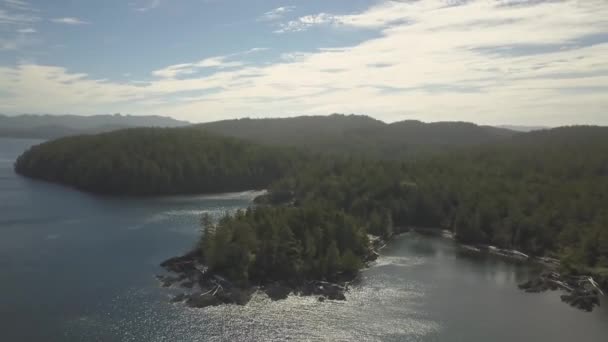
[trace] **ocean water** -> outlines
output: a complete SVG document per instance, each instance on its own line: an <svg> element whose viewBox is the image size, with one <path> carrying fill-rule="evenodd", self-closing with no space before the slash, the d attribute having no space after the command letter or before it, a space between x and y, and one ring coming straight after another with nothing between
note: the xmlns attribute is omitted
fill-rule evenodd
<svg viewBox="0 0 608 342"><path fill-rule="evenodd" d="M163 273L159 263L192 247L198 237L198 216L205 211L217 215L249 206L256 193L250 192L204 196L177 196L142 199L102 197L83 193L72 189L16 176L12 169L13 160L27 147L40 141L19 139L0 139L0 341L381 341L605 341L608 336L608 310L603 306L590 313L573 309L559 300L559 292L527 294L517 289L516 284L536 271L531 266L518 264L498 258L469 255L449 240L405 233L382 250L382 256L373 266L362 272L361 278L347 294L347 300L318 302L314 297L292 296L285 300L273 302L263 295L256 295L247 306L223 306L195 310L168 300L181 290L160 288L154 275Z"/></svg>

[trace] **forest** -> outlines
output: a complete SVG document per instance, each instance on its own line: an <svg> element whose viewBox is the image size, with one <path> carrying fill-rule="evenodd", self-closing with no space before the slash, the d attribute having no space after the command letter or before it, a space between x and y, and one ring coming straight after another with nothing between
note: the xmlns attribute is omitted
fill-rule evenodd
<svg viewBox="0 0 608 342"><path fill-rule="evenodd" d="M241 283L258 282L264 279L287 281L334 278L354 272L363 265L369 253L367 233L387 238L411 226L450 229L461 243L484 244L520 250L531 255L559 257L565 268L584 269L606 274L608 267L608 127L576 126L516 134L486 143L467 144L411 158L378 158L366 153L319 153L315 148L282 146L270 143L260 145L211 133L199 127L164 129L132 129L96 135L63 138L33 147L16 161L15 170L23 175L73 186L83 190L105 194L140 195L233 191L268 188L268 194L256 200L256 207L213 223L206 219L200 244L201 259L215 271Z"/></svg>
<svg viewBox="0 0 608 342"><path fill-rule="evenodd" d="M487 244L510 249L517 249L534 256L550 256L560 258L565 269L606 274L608 269L608 156L608 129L596 127L569 127L525 134L519 139L503 143L464 149L413 161L385 161L354 157L321 156L272 184L267 195L257 199L259 210L268 214L266 206L305 211L320 207L325 212L351 217L353 227L362 227L365 232L386 238L412 226L453 230L458 241L469 244ZM295 230L285 222L280 208L274 214L266 217L265 226L288 227L291 232L309 229L320 230L318 224L311 223ZM215 229L220 232L244 221L254 224L255 220L246 215L222 220ZM255 241L274 241L275 247L265 251L275 251L283 244L276 238L269 240L267 235L254 233ZM227 251L223 248L215 248L213 239L204 241L202 250ZM327 257L323 248L310 259L321 265ZM255 251L250 257L266 259L269 255L259 248L243 247ZM362 254L353 253L360 258L360 266L364 258Z"/></svg>
<svg viewBox="0 0 608 342"><path fill-rule="evenodd" d="M333 114L328 116L303 116L287 118L245 119L227 120L201 124L193 126L208 132L245 140L259 144L296 147L317 153L336 155L364 156L375 159L387 159L391 160L412 159L432 153L442 152L457 147L474 146L503 141L517 135L516 131L490 126L482 126L465 122L442 122L426 123L415 120L400 121L388 124L365 115L353 115Z"/></svg>
<svg viewBox="0 0 608 342"><path fill-rule="evenodd" d="M113 195L144 195L204 193L239 191L264 188L272 181L280 178L293 168L296 162L301 163L306 158L299 153L288 149L254 145L228 137L222 137L190 128L133 128L106 133L66 137L33 146L16 160L15 169L17 173L30 177L72 186L85 191Z"/></svg>
<svg viewBox="0 0 608 342"><path fill-rule="evenodd" d="M295 286L305 280L319 279L336 280L339 275L354 276L362 266L369 253L368 240L365 228L360 221L341 211L312 205L304 207L277 207L265 206L238 212L232 216L224 216L216 225L207 217L203 217L202 222L204 229L199 248L203 262L216 273L223 274L232 280L244 285L252 283L268 283L274 281L284 281Z"/></svg>

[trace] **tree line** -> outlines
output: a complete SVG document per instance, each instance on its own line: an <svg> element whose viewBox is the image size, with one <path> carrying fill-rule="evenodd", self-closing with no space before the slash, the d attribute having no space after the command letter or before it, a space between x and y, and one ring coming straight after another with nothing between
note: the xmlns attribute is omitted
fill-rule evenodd
<svg viewBox="0 0 608 342"><path fill-rule="evenodd" d="M547 255L561 258L565 265L603 270L608 268L608 127L567 127L523 134L496 143L452 149L449 153L435 153L406 160L375 159L368 155L338 154L328 155L269 145L259 145L206 133L194 128L162 129L132 129L98 135L64 138L33 147L18 159L15 166L17 172L28 176L71 185L84 190L101 193L143 195L234 191L268 187L269 193L256 201L258 206L211 224L207 221L201 243L201 258L214 270L240 282L254 282L263 279L289 280L331 278L360 269L366 256L368 233L387 238L407 227L418 226L453 230L459 241L471 244L488 244L520 250L531 255Z"/></svg>
<svg viewBox="0 0 608 342"><path fill-rule="evenodd" d="M15 164L15 171L23 175L72 186L82 190L98 193L116 195L150 195L225 192L264 188L272 181L280 178L306 158L299 153L288 149L250 144L233 138L222 137L191 128L135 128L94 135L73 136L50 141L32 147L18 158Z"/></svg>

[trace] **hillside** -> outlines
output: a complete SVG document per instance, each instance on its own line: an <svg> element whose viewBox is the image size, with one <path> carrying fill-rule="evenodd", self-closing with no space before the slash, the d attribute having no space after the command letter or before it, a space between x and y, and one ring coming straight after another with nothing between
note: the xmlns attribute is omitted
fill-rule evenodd
<svg viewBox="0 0 608 342"><path fill-rule="evenodd" d="M608 147L608 127L576 126L521 134L505 142L462 149L448 153L421 158L415 162L373 162L351 159L329 161L308 166L274 184L265 200L269 203L291 201L301 206L333 207L361 219L368 227L368 232L380 235L390 235L392 231L388 222L393 222L395 227L440 227L453 231L459 241L472 244L486 244L523 251L532 255L552 255L561 257L565 265L583 265L600 269L608 269ZM285 198L285 194L294 194L291 198Z"/></svg>
<svg viewBox="0 0 608 342"><path fill-rule="evenodd" d="M265 119L247 119L229 120L200 124L195 126L211 132L264 144L301 147L318 152L327 152L357 154L386 158L397 159L432 151L439 151L458 146L470 146L500 141L515 135L517 132L505 129L462 122L447 122L427 123L411 120L388 124L367 116L334 114L329 116L304 116L291 118Z"/></svg>
<svg viewBox="0 0 608 342"><path fill-rule="evenodd" d="M15 164L16 172L25 176L68 185L83 190L97 193L117 195L143 195L229 192L263 188L273 181L281 177L292 168L292 162L298 155L283 149L257 146L230 138L217 136L188 128L133 128L94 135L85 135L66 137L33 146L19 157Z"/></svg>
<svg viewBox="0 0 608 342"><path fill-rule="evenodd" d="M92 134L111 131L124 128L139 127L176 127L188 125L190 123L160 116L142 116L122 115L116 114L114 115L98 115L90 116L68 115L30 115L8 116L0 115L0 137L34 138L43 139L51 139L66 136L80 134Z"/></svg>
<svg viewBox="0 0 608 342"><path fill-rule="evenodd" d="M214 230L214 238L205 242L222 247L204 256L217 272L243 283L264 278L286 281L296 278L311 279L317 276L333 278L340 272L352 272L364 264L366 242L354 238L369 233L387 238L405 227L441 227L452 231L461 243L489 245L519 250L531 255L560 257L566 269L604 274L608 268L608 153L608 128L588 126L565 127L514 135L494 130L468 124L447 124L446 139L462 141L460 149L423 155L416 160L378 160L363 156L311 154L284 147L260 145L234 138L218 136L195 127L179 128L134 128L96 135L86 135L63 138L34 146L17 159L15 170L22 175L68 185L91 192L116 195L147 195L220 192L267 188L270 194L256 200L259 205L286 205L297 209L257 210L233 219L225 218ZM336 247L323 245L326 250L305 252L301 244L308 240L321 239L324 233L335 237ZM454 127L464 130L488 131L486 138L497 141L474 145ZM408 122L386 126L399 132L413 124L437 132L446 126ZM279 257L266 248L284 240L294 245ZM266 256L258 262L232 263L247 256L242 250ZM409 138L432 144L442 139L414 135L415 130ZM321 229L318 220L323 217L337 218L335 223ZM342 261L335 265L328 265L329 254ZM295 220L306 212L311 222ZM295 229L309 232L300 236L295 233ZM386 133L385 140L398 139ZM608 280L599 277L606 288ZM368 146L354 145L364 151Z"/></svg>

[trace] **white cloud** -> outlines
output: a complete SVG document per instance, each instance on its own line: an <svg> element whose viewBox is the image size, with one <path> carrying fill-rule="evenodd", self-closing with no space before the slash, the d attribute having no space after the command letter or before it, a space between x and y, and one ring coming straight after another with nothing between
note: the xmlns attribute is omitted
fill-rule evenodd
<svg viewBox="0 0 608 342"><path fill-rule="evenodd" d="M281 6L283 7L278 7L272 10L265 13L258 18L258 21L272 21L277 20L283 18L286 13L292 12L295 8L295 6Z"/></svg>
<svg viewBox="0 0 608 342"><path fill-rule="evenodd" d="M407 8L411 6L416 6L423 7L418 4L413 4L394 1L388 1L359 14L335 15L324 13L302 16L294 20L289 21L280 25L279 29L275 30L276 33L295 32L304 31L315 26L332 26L337 27L341 26L359 28L380 28L392 23L402 23L410 18L407 12Z"/></svg>
<svg viewBox="0 0 608 342"><path fill-rule="evenodd" d="M138 7L133 8L137 11L141 12L145 12L156 8L160 6L161 4L161 0L147 0L146 2L140 5L134 5Z"/></svg>
<svg viewBox="0 0 608 342"><path fill-rule="evenodd" d="M30 26L40 20L34 8L30 7L27 2L19 0L0 0L0 51L19 50L24 47L32 44L35 40L25 36L37 32Z"/></svg>
<svg viewBox="0 0 608 342"><path fill-rule="evenodd" d="M40 20L39 16L32 15L29 13L25 13L21 12L11 11L0 8L0 26L29 24Z"/></svg>
<svg viewBox="0 0 608 342"><path fill-rule="evenodd" d="M533 4L503 6L507 1L467 1L460 5L448 6L442 0L427 0L412 2L385 2L359 13L344 15L314 15L299 22L314 25L341 26L375 29L379 34L360 43L342 47L284 54L281 60L271 65L257 66L244 62L245 53L206 58L196 62L177 64L154 71L155 79L146 83L125 83L96 80L84 74L73 74L64 68L31 64L0 68L0 89L8 89L11 96L0 102L0 112L64 112L95 113L112 107L124 112L157 114L172 113L193 121L204 121L262 113L266 116L283 116L291 114L365 113L390 121L413 117L426 120L466 120L490 124L505 123L550 125L588 122L608 124L605 110L608 106L608 39L585 43L585 37L608 37L608 2L591 0L583 2L576 0L537 2Z"/></svg>
<svg viewBox="0 0 608 342"><path fill-rule="evenodd" d="M32 34L37 32L37 30L33 28L25 28L21 29L18 29L17 32L23 34Z"/></svg>
<svg viewBox="0 0 608 342"><path fill-rule="evenodd" d="M319 13L321 14L303 16L299 18L280 25L278 29L273 32L277 33L294 32L304 31L308 29L313 26L320 25L324 25L331 24L336 22L336 16L331 15L324 13Z"/></svg>
<svg viewBox="0 0 608 342"><path fill-rule="evenodd" d="M152 72L152 75L163 78L174 78L181 76L193 74L205 68L215 68L220 69L238 67L242 66L244 63L237 61L227 61L225 56L219 56L217 57L212 57L201 60L195 63L187 63L172 65Z"/></svg>
<svg viewBox="0 0 608 342"><path fill-rule="evenodd" d="M55 18L50 20L54 23L70 25L78 25L89 24L89 22L84 21L78 18L72 17L64 17L60 18Z"/></svg>
<svg viewBox="0 0 608 342"><path fill-rule="evenodd" d="M247 55L268 50L268 48L260 47L256 47L248 50L223 56L209 57L194 63L185 63L173 65L151 72L155 76L163 78L177 78L175 77L194 74L202 69L209 68L221 69L241 67L245 64L241 61L228 60L238 56Z"/></svg>
<svg viewBox="0 0 608 342"><path fill-rule="evenodd" d="M21 0L3 0L4 4L9 7L13 9L25 11L36 11L27 1Z"/></svg>

